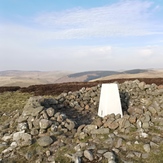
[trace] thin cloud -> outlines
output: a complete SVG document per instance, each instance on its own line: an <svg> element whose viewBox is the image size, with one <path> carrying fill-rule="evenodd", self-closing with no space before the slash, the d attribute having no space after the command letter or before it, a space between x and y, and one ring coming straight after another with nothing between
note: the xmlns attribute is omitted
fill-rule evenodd
<svg viewBox="0 0 163 163"><path fill-rule="evenodd" d="M150 21L150 15L154 12L153 9L158 9L151 2L147 1L121 1L115 4L102 7L87 9L78 8L70 10L59 12L44 13L36 17L34 20L36 22L46 29L53 31L51 37L58 38L75 38L96 37L102 37L125 36L140 36L154 34L158 31L151 30L151 25L153 26Z"/></svg>
<svg viewBox="0 0 163 163"><path fill-rule="evenodd" d="M22 66L27 69L50 70L55 69L83 71L84 70L112 69L128 69L136 67L161 67L162 65L163 50L162 46L163 22L153 18L159 13L156 13L159 8L149 1L142 1L130 0L128 1L122 1L107 6L88 9L77 8L66 11L41 14L33 19L31 23L31 19L26 17L26 23L18 20L14 23L7 20L8 24L4 22L0 22L0 58L1 56L0 65L0 69L21 69ZM157 47L147 47L147 45L157 45Z"/></svg>
<svg viewBox="0 0 163 163"><path fill-rule="evenodd" d="M137 36L141 36L159 34L163 34L163 29L161 24L151 19L151 15L155 13L157 9L154 4L149 1L138 1L134 0L132 1L121 1L118 3L102 7L93 8L89 9L75 8L77 9L68 10L60 12L54 12L41 14L33 19L33 24L24 25L18 24L1 24L0 31L4 37L10 36L13 37L18 37L18 36L26 38L32 38L35 40L42 40L73 39L98 38L118 37ZM27 22L30 20L26 18Z"/></svg>

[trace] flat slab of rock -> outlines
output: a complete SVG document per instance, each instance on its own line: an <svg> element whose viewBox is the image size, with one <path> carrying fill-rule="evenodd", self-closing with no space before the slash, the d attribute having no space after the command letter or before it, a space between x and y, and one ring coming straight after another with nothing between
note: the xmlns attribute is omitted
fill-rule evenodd
<svg viewBox="0 0 163 163"><path fill-rule="evenodd" d="M93 159L93 155L91 151L89 150L85 150L84 152L84 156L90 161L94 160Z"/></svg>
<svg viewBox="0 0 163 163"><path fill-rule="evenodd" d="M91 132L91 134L109 134L110 132L109 128L100 128L98 129L93 129Z"/></svg>
<svg viewBox="0 0 163 163"><path fill-rule="evenodd" d="M24 109L22 115L25 116L31 116L29 115L33 116L37 116L43 109L43 106L38 106L40 107L32 108L34 107L29 107Z"/></svg>
<svg viewBox="0 0 163 163"><path fill-rule="evenodd" d="M40 138L37 140L37 141L39 145L45 147L53 143L53 139L49 136L44 136Z"/></svg>
<svg viewBox="0 0 163 163"><path fill-rule="evenodd" d="M32 141L31 135L26 133L23 132L25 131L19 131L21 132L17 132L13 134L13 141L16 141L19 146L26 146L31 145Z"/></svg>

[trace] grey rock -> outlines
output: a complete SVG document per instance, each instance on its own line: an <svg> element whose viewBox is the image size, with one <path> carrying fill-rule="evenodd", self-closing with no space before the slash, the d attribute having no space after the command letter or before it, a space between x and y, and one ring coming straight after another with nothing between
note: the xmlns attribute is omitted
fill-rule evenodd
<svg viewBox="0 0 163 163"><path fill-rule="evenodd" d="M4 155L9 153L13 151L13 148L11 147L9 147L7 148L1 152L3 155L4 153Z"/></svg>
<svg viewBox="0 0 163 163"><path fill-rule="evenodd" d="M94 144L92 144L88 146L87 149L89 150L93 150L97 149L96 145Z"/></svg>
<svg viewBox="0 0 163 163"><path fill-rule="evenodd" d="M155 110L156 109L151 106L149 106L148 109L151 113L153 115L154 115L158 112Z"/></svg>
<svg viewBox="0 0 163 163"><path fill-rule="evenodd" d="M22 115L25 116L31 116L29 115L33 116L36 116L42 111L44 107L43 106L39 106L36 108L30 107L23 110L23 111Z"/></svg>
<svg viewBox="0 0 163 163"><path fill-rule="evenodd" d="M126 120L124 124L124 127L125 129L130 127L131 125L129 121L130 120Z"/></svg>
<svg viewBox="0 0 163 163"><path fill-rule="evenodd" d="M75 122L69 119L66 119L67 124L66 122L65 126L66 128L71 131L71 130L75 128Z"/></svg>
<svg viewBox="0 0 163 163"><path fill-rule="evenodd" d="M77 163L81 163L82 162L81 157L83 156L83 152L76 152L76 153L72 155L66 154L65 155L65 156L70 158L72 161L72 162Z"/></svg>
<svg viewBox="0 0 163 163"><path fill-rule="evenodd" d="M147 153L143 153L142 156L143 159L145 159L149 157L149 154Z"/></svg>
<svg viewBox="0 0 163 163"><path fill-rule="evenodd" d="M84 139L89 135L87 133L83 132L81 132L78 137L80 138L78 139Z"/></svg>
<svg viewBox="0 0 163 163"><path fill-rule="evenodd" d="M97 129L97 126L95 125L86 125L83 130L85 133L91 133L92 130Z"/></svg>
<svg viewBox="0 0 163 163"><path fill-rule="evenodd" d="M48 159L49 162L53 162L56 163L54 162L55 160L55 156L49 156Z"/></svg>
<svg viewBox="0 0 163 163"><path fill-rule="evenodd" d="M3 148L7 147L8 146L6 142L2 142L1 144L0 142L0 149Z"/></svg>
<svg viewBox="0 0 163 163"><path fill-rule="evenodd" d="M93 155L91 151L89 150L85 150L84 153L84 157L86 157L89 161L93 161L94 157L93 159Z"/></svg>
<svg viewBox="0 0 163 163"><path fill-rule="evenodd" d="M54 115L57 116L57 120L58 122L62 122L62 121L66 120L67 116L66 115L62 113L63 114L58 114L60 115L56 114Z"/></svg>
<svg viewBox="0 0 163 163"><path fill-rule="evenodd" d="M150 127L150 126L148 122L145 122L142 124L142 128L147 129Z"/></svg>
<svg viewBox="0 0 163 163"><path fill-rule="evenodd" d="M52 122L46 119L41 119L39 123L41 129L48 129L46 128L50 127L51 123Z"/></svg>
<svg viewBox="0 0 163 163"><path fill-rule="evenodd" d="M104 157L108 159L108 161L114 160L113 161L115 160L115 156L113 152L107 152L103 154Z"/></svg>
<svg viewBox="0 0 163 163"><path fill-rule="evenodd" d="M108 160L108 163L116 163L115 160Z"/></svg>
<svg viewBox="0 0 163 163"><path fill-rule="evenodd" d="M145 144L144 143L143 148L145 151L145 152L149 153L151 149L149 144Z"/></svg>
<svg viewBox="0 0 163 163"><path fill-rule="evenodd" d="M105 144L107 145L105 146L113 147L114 142L114 138L109 138L105 140L104 143Z"/></svg>
<svg viewBox="0 0 163 163"><path fill-rule="evenodd" d="M137 118L135 117L137 116L130 116L129 121L129 122L133 124L134 123L135 123Z"/></svg>
<svg viewBox="0 0 163 163"><path fill-rule="evenodd" d="M74 156L73 159L74 163L81 163L82 162L80 157L78 156Z"/></svg>
<svg viewBox="0 0 163 163"><path fill-rule="evenodd" d="M134 158L135 156L133 152L129 152L126 156L126 158Z"/></svg>
<svg viewBox="0 0 163 163"><path fill-rule="evenodd" d="M163 140L163 138L159 136L153 136L151 140L156 143L161 143Z"/></svg>
<svg viewBox="0 0 163 163"><path fill-rule="evenodd" d="M117 129L119 126L119 124L115 121L111 123L110 123L108 127L113 130Z"/></svg>
<svg viewBox="0 0 163 163"><path fill-rule="evenodd" d="M17 122L19 123L27 121L28 117L29 116L24 116L22 115L18 117Z"/></svg>
<svg viewBox="0 0 163 163"><path fill-rule="evenodd" d="M139 84L138 82L138 87L142 90L144 90L145 84L145 82L140 82Z"/></svg>
<svg viewBox="0 0 163 163"><path fill-rule="evenodd" d="M17 132L13 134L13 141L16 141L19 146L28 146L32 144L32 138L30 134L24 133L24 131L19 131L21 132Z"/></svg>
<svg viewBox="0 0 163 163"><path fill-rule="evenodd" d="M40 125L39 124L40 120L39 119L35 119L33 122L33 125L35 129L40 129Z"/></svg>
<svg viewBox="0 0 163 163"><path fill-rule="evenodd" d="M117 148L119 148L123 145L122 144L123 139L121 138L120 137L117 141L116 145L114 146Z"/></svg>
<svg viewBox="0 0 163 163"><path fill-rule="evenodd" d="M141 155L143 155L139 152L134 152L135 156L139 158L141 158Z"/></svg>
<svg viewBox="0 0 163 163"><path fill-rule="evenodd" d="M147 138L149 135L146 133L141 129L140 128L139 135L140 137Z"/></svg>
<svg viewBox="0 0 163 163"><path fill-rule="evenodd" d="M43 119L47 119L48 121L48 116L45 110L43 110L40 114L42 115Z"/></svg>
<svg viewBox="0 0 163 163"><path fill-rule="evenodd" d="M17 147L18 145L16 142L12 142L10 145L10 147L14 148L13 149Z"/></svg>
<svg viewBox="0 0 163 163"><path fill-rule="evenodd" d="M129 114L132 115L137 114L135 113L139 114L143 114L143 110L139 108L134 107L130 107L128 110Z"/></svg>
<svg viewBox="0 0 163 163"><path fill-rule="evenodd" d="M102 154L106 153L108 151L105 149L101 150L97 150L97 153Z"/></svg>
<svg viewBox="0 0 163 163"><path fill-rule="evenodd" d="M119 125L119 129L124 129L124 126L126 119L122 118L120 119L117 120L117 121Z"/></svg>
<svg viewBox="0 0 163 163"><path fill-rule="evenodd" d="M87 143L80 143L74 147L75 151L80 151L88 145Z"/></svg>
<svg viewBox="0 0 163 163"><path fill-rule="evenodd" d="M34 118L35 117L32 116L28 117L27 124L28 122L28 128L31 130L33 128L33 124Z"/></svg>
<svg viewBox="0 0 163 163"><path fill-rule="evenodd" d="M150 115L146 114L149 112L146 112L142 118L139 119L143 122L149 122L151 118Z"/></svg>
<svg viewBox="0 0 163 163"><path fill-rule="evenodd" d="M46 99L49 105L54 105L58 104L58 101L56 99L52 98L47 98L49 99Z"/></svg>
<svg viewBox="0 0 163 163"><path fill-rule="evenodd" d="M112 148L112 152L113 150L117 155L120 151L120 150L116 148Z"/></svg>
<svg viewBox="0 0 163 163"><path fill-rule="evenodd" d="M76 153L72 155L66 153L65 156L71 159L73 161L71 162L77 163L81 163L81 159Z"/></svg>
<svg viewBox="0 0 163 163"><path fill-rule="evenodd" d="M50 128L52 132L57 132L57 131L59 124L55 123L56 124L52 124Z"/></svg>
<svg viewBox="0 0 163 163"><path fill-rule="evenodd" d="M39 131L37 129L33 128L32 127L30 134L34 136L39 134Z"/></svg>
<svg viewBox="0 0 163 163"><path fill-rule="evenodd" d="M33 156L35 154L34 151L29 151L25 154L25 158L28 160L30 160Z"/></svg>
<svg viewBox="0 0 163 163"><path fill-rule="evenodd" d="M53 143L53 139L49 136L42 136L44 137L40 137L37 141L39 145L44 147L49 145Z"/></svg>
<svg viewBox="0 0 163 163"><path fill-rule="evenodd" d="M48 150L45 152L47 157L49 157L51 154L52 153Z"/></svg>
<svg viewBox="0 0 163 163"><path fill-rule="evenodd" d="M51 107L46 110L47 114L49 117L53 117L54 116L55 110Z"/></svg>
<svg viewBox="0 0 163 163"><path fill-rule="evenodd" d="M32 96L34 97L30 97L27 102L25 106L24 107L25 109L29 107L30 106L34 107L35 108L39 106L40 106L40 105L44 100L45 99L41 96Z"/></svg>
<svg viewBox="0 0 163 163"><path fill-rule="evenodd" d="M141 129L142 125L142 122L138 119L136 122L137 128L140 129Z"/></svg>
<svg viewBox="0 0 163 163"><path fill-rule="evenodd" d="M100 129L95 129L91 130L91 132L89 133L94 134L109 134L110 132L109 128L98 128Z"/></svg>
<svg viewBox="0 0 163 163"><path fill-rule="evenodd" d="M101 127L103 123L102 122L102 118L98 118L94 120L96 121L93 123L99 127Z"/></svg>
<svg viewBox="0 0 163 163"><path fill-rule="evenodd" d="M28 126L26 122L21 122L23 123L18 123L17 127L17 131L21 131L29 129L28 128Z"/></svg>
<svg viewBox="0 0 163 163"><path fill-rule="evenodd" d="M8 135L4 135L1 139L6 142L7 141L11 139L12 138L12 134Z"/></svg>
<svg viewBox="0 0 163 163"><path fill-rule="evenodd" d="M151 141L150 143L150 147L153 148L158 148L159 146L159 145Z"/></svg>

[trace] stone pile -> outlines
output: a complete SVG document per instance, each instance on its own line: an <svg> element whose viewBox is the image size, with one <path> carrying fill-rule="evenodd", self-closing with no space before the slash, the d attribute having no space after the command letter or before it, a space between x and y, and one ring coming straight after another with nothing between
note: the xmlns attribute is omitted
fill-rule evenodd
<svg viewBox="0 0 163 163"><path fill-rule="evenodd" d="M30 98L23 109L22 114L18 113L7 122L0 126L1 132L1 139L0 148L4 148L0 156L2 163L19 155L23 156L29 162L35 158L35 163L48 162L66 162L57 157L63 157L64 158L76 163L85 162L102 162L115 163L122 162L126 163L141 159L145 159L150 156L150 152L155 151L159 152L159 146L163 140L163 89L158 89L155 84L149 85L137 80L133 81L127 81L118 85L119 89L124 116L111 114L103 118L97 117L101 85L89 88L82 88L81 90L74 92L63 93L54 98L47 98L39 96ZM24 148L30 149L27 147L33 147L33 148L22 153L21 149ZM134 149L138 147L142 150ZM64 152L59 150L64 148ZM59 156L59 153L63 153Z"/></svg>

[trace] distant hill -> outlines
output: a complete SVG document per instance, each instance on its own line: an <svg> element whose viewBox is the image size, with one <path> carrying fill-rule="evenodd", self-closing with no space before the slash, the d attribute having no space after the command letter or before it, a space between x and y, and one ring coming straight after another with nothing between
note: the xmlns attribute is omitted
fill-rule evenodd
<svg viewBox="0 0 163 163"><path fill-rule="evenodd" d="M59 78L61 79L56 80L56 83L71 82L85 82L95 79L102 77L108 76L110 75L117 74L120 72L114 71L84 71L86 72L82 72L70 74L66 76Z"/></svg>
<svg viewBox="0 0 163 163"><path fill-rule="evenodd" d="M56 80L66 75L70 74L70 72L58 71L25 71L13 70L10 70L6 71L0 71L0 86L17 86L26 87L31 85L42 84L48 84L55 83Z"/></svg>
<svg viewBox="0 0 163 163"><path fill-rule="evenodd" d="M133 70L129 70L121 72L122 73L112 75L99 78L92 80L90 81L105 80L120 79L129 78L127 79L132 78L163 78L163 69L153 69L149 70L139 69L135 69Z"/></svg>
<svg viewBox="0 0 163 163"><path fill-rule="evenodd" d="M42 72L40 71L28 71L14 70L7 70L5 71L0 71L0 76L16 76L16 75L21 76L24 75L22 76L27 75L29 74L32 75L37 74Z"/></svg>
<svg viewBox="0 0 163 163"><path fill-rule="evenodd" d="M68 75L68 77L73 78L75 78L87 75L87 79L84 81L90 81L88 80L96 79L102 77L108 76L116 74L119 74L121 72L113 71L86 71L88 72L84 72L76 73Z"/></svg>
<svg viewBox="0 0 163 163"><path fill-rule="evenodd" d="M145 69L135 69L131 70L123 71L123 73L128 74L136 74L140 73L149 72L151 70Z"/></svg>
<svg viewBox="0 0 163 163"><path fill-rule="evenodd" d="M46 84L64 83L69 82L85 82L89 81L106 80L114 79L131 78L163 78L163 69L156 70L142 69L131 69L133 70L117 71L88 71L76 73L60 71L45 71L47 72L41 71L20 71L16 70L4 71L0 71L0 86L15 86L26 87L31 85Z"/></svg>
<svg viewBox="0 0 163 163"><path fill-rule="evenodd" d="M70 74L61 78L56 81L56 82L60 83L65 82L83 82L83 81L85 82L94 80L98 80L98 79L107 77L115 75L128 74L134 74L145 73L149 71L150 70L142 69L132 69L134 70L118 71L88 71L76 73Z"/></svg>

